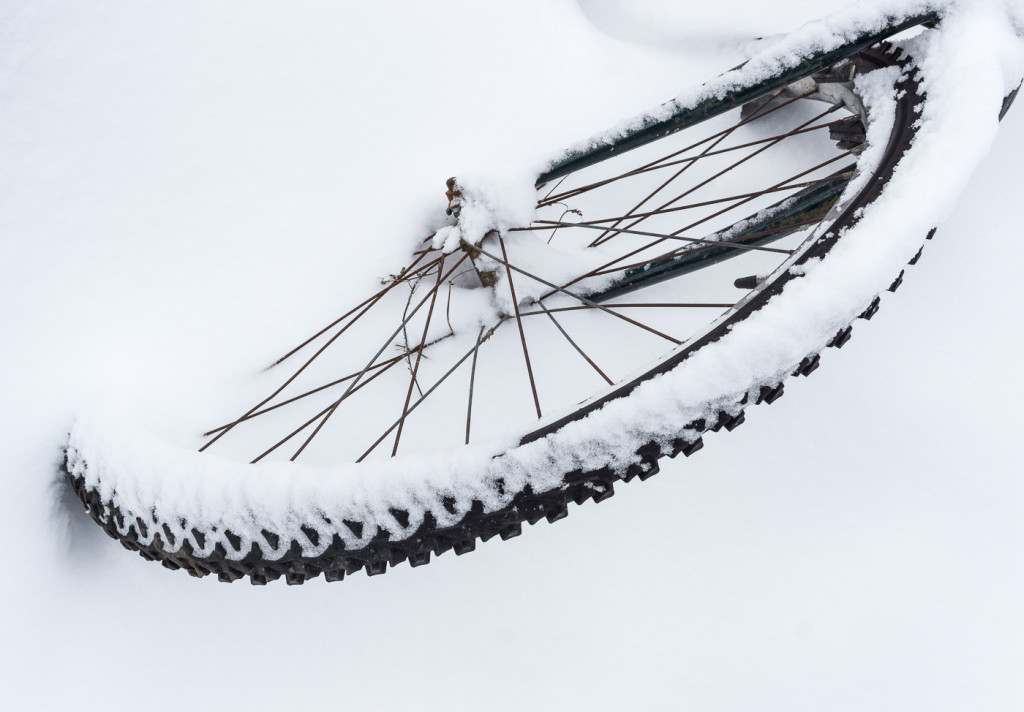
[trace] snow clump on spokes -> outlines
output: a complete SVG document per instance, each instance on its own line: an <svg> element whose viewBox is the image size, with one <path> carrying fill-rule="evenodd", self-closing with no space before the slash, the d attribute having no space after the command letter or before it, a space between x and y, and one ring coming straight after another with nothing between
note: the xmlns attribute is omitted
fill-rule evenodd
<svg viewBox="0 0 1024 712"><path fill-rule="evenodd" d="M488 233L495 231L504 236L510 228L529 225L535 217L536 205L535 171L523 169L501 175L484 177L472 175L456 178L456 190L460 193L458 218L453 224L440 229L433 236L432 247L451 254L463 242L478 246Z"/></svg>

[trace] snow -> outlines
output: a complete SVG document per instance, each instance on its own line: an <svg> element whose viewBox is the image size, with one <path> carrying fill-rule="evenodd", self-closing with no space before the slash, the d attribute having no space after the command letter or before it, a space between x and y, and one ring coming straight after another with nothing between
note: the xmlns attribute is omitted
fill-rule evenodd
<svg viewBox="0 0 1024 712"><path fill-rule="evenodd" d="M269 521L283 539L299 541L306 557L320 554L338 533L350 549L367 545L379 526L397 539L415 532L428 512L443 526L457 523L477 498L489 512L503 507L527 484L538 493L558 486L565 471L599 469L607 463L619 471L638 460L637 449L653 439L668 448L682 423L716 419L719 410L737 411L736 404L752 386L777 384L804 356L821 351L837 330L860 314L918 250L923 236L943 217L995 135L995 123L1005 84L998 55L981 67L978 48L967 44L971 37L984 36L993 47L1012 46L1016 39L1010 29L1001 37L999 19L980 12L945 21L953 30L928 34L914 45L929 76L929 102L921 119L923 129L907 159L899 165L888 189L832 254L751 319L741 322L724 338L697 353L673 371L642 385L627 400L619 400L539 441L517 448L517 431L453 455L450 450L320 468L289 464L233 462L161 443L158 438L109 417L97 419L83 412L70 433L73 471L129 516L123 531L153 510L174 529L178 548L186 541L207 557L221 540L191 531L233 531L243 542L228 557L243 558ZM533 218L531 180L518 179L460 184L463 204L458 226L439 231L435 245L453 249L460 239L477 243L493 228L502 233ZM879 159L892 123L891 96L897 73L888 70L860 79L871 116L880 115L868 134L874 144L863 158L867 167ZM725 84L735 86L778 62L757 56L740 71L743 77ZM966 56L988 81L961 82L955 73L967 63ZM411 513L405 527L388 511L395 506ZM369 523L357 537L342 520ZM306 523L320 534L312 542L299 530ZM454 514L443 506L445 496L459 500ZM147 544L159 531L153 526L143 540ZM833 28L841 24L834 17L821 25ZM537 295L546 288L535 281Z"/></svg>
<svg viewBox="0 0 1024 712"><path fill-rule="evenodd" d="M569 147L566 152L567 156L613 141L652 123L668 119L677 112L696 105L709 98L722 98L730 93L756 84L795 67L808 55L833 50L868 33L879 32L894 24L893 18L904 19L939 11L950 4L941 0L870 0L851 5L820 20L811 22L775 41L770 41L740 67L680 94L670 101L664 103L653 110L630 117L611 129Z"/></svg>
<svg viewBox="0 0 1024 712"><path fill-rule="evenodd" d="M537 170L523 169L513 175L458 176L457 189L461 194L459 200L460 210L456 224L439 229L433 239L433 247L451 254L463 241L478 246L489 231L496 230L503 235L511 228L530 224L535 218L536 191L534 185Z"/></svg>
<svg viewBox="0 0 1024 712"><path fill-rule="evenodd" d="M124 552L95 529L52 478L72 416L111 401L140 421L134 448L184 458L181 448L144 439L153 431L188 440L166 403L204 403L201 393L267 365L280 345L326 319L368 266L384 274L440 201L446 162L488 165L487 127L524 125L508 108L533 101L566 109L564 124L551 129L551 109L517 136L508 153L563 144L619 118L617 109L577 87L539 88L528 56L492 51L498 28L547 27L548 47L569 46L613 90L647 105L664 96L664 85L650 78L640 89L634 62L671 66L694 81L737 63L734 49L688 69L686 54L622 44L599 36L568 2L511 8L460 6L430 24L431 42L415 44L432 12L368 10L285 18L263 5L241 14L186 5L172 10L77 10L59 22L41 5L8 6L10 68L0 81L14 120L0 136L10 161L3 174L4 287L6 344L3 392L9 395L3 442L11 507L3 527L6 542L4 667L12 706L108 706L108 700L88 692L99 678L116 685L123 698L157 709L184 704L183 688L161 689L153 670L186 660L195 674L188 696L212 706L322 705L335 700L323 681L334 681L353 703L515 707L538 694L560 707L695 706L796 709L884 706L1012 708L1019 695L1020 642L1020 488L1013 433L1020 393L1014 360L1015 253L1012 214L1022 121L1014 111L997 137L990 111L1015 72L1009 43L962 44L966 37L999 38L992 5L978 3L936 56L937 72L961 72L972 80L929 95L942 109L932 142L959 131L938 158L913 170L967 185L964 204L907 181L906 197L925 201L904 227L949 214L899 295L807 384L687 462L595 509L579 508L568 521L462 559L341 584L261 591L175 576ZM503 99L504 116L460 121L461 133L432 145L448 118L410 129L403 106L411 101L456 115L482 103L484 91ZM352 30L356 18L382 27L438 60L394 63L394 48L356 60L375 45ZM455 63L474 92L448 95L428 80L452 50L488 61ZM324 90L340 77L353 77L373 117L365 118ZM415 77L394 107L374 86L389 72ZM266 477L259 484L284 503L301 480ZM388 156L359 144L391 122ZM269 680L253 690L224 685L216 674ZM994 140L995 148L971 184L966 174ZM886 257L904 259L911 246L895 241ZM565 684L607 669L592 687ZM292 302L313 310L299 320L286 307ZM159 661L129 652L155 645ZM793 1L791 23L801 23L806 9ZM308 131L281 131L299 121Z"/></svg>

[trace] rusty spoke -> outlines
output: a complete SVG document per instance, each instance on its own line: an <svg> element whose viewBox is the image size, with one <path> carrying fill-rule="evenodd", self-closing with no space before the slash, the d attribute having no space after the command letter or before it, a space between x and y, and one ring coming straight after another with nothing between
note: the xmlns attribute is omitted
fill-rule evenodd
<svg viewBox="0 0 1024 712"><path fill-rule="evenodd" d="M592 359L570 336L554 316L551 312L556 310L547 308L542 302L537 303L543 312L531 312L534 313L543 313L547 315L562 335L569 343L586 361L609 385L613 385L613 381L602 371ZM591 308L585 305L583 308Z"/></svg>
<svg viewBox="0 0 1024 712"><path fill-rule="evenodd" d="M535 405L538 419L542 417L542 414L526 341L524 329L522 323L513 281L511 267L508 261L505 245L503 240L499 235L498 240L504 260L500 260L505 266L515 315L520 335L525 362ZM488 254L481 249L481 253Z"/></svg>
<svg viewBox="0 0 1024 712"><path fill-rule="evenodd" d="M680 233L693 228L749 202L755 199L761 194L756 194L750 197L739 198L735 203L682 227L671 234L676 237ZM820 169L827 165L843 159L851 153L847 151L823 162L793 177L789 180L794 180L807 174ZM777 188L782 184L777 184L767 190Z"/></svg>
<svg viewBox="0 0 1024 712"><path fill-rule="evenodd" d="M440 289L444 260L444 256L442 256L438 272L438 278L434 288L423 331L414 366L412 370L411 377L392 451L392 458L396 455L407 415L413 389L417 382L417 375L422 359L423 351L427 338L438 293Z"/></svg>
<svg viewBox="0 0 1024 712"><path fill-rule="evenodd" d="M418 406L422 403L443 383L466 361L471 357L478 348L477 344L473 348L468 351L440 378L419 398L408 409L409 414L415 411ZM364 459L399 425L399 421L395 421L356 461L358 463ZM484 341L490 338L499 327L504 320L500 320L484 334Z"/></svg>
<svg viewBox="0 0 1024 712"><path fill-rule="evenodd" d="M622 233L641 236L656 237L662 240L676 240L708 245L727 247L733 249L779 253L788 255L792 254L792 250L749 245L681 236L674 234L667 234L616 228L606 228L601 226L584 223L559 223L551 221L536 221L543 224L561 227L575 227L599 230L606 230L616 233Z"/></svg>
<svg viewBox="0 0 1024 712"><path fill-rule="evenodd" d="M550 231L552 237L563 228L591 230L592 239L562 234L566 249L574 245L599 248L582 259L575 276L556 277L558 284L510 263L504 232L490 231L482 245L462 243L462 255L444 254L431 249L429 241L418 245L402 271L381 281L373 294L280 357L271 367L290 359L302 363L294 370L291 362L285 367L288 378L269 395L238 418L203 434L208 440L200 449L201 453L241 424L303 400L304 406L279 413L295 417L281 430L273 433L273 437L291 431L251 461L257 463L283 447L276 457L297 460L347 400L344 413L334 420L334 430L341 430L342 445L361 446L341 429L339 418L360 417L359 406L383 387L379 383L358 399L348 400L391 370L381 384L407 388L400 411L383 412L368 434L377 439L355 460L359 463L376 451L378 458L386 457L384 442L393 441L390 457L396 457L404 436L407 452L425 441L429 446L433 431L420 432L421 426L404 428L412 414L467 361L471 361L467 396L463 396L458 383L464 375L456 376L454 398L467 397L464 442L469 445L474 427L478 440L486 433L490 408L482 379L481 402L474 415L475 384L481 349L503 323L515 320L537 419L544 418L539 398L538 384L525 331L524 317L545 315L569 345L608 386L615 387L615 382L596 362L612 362L608 354L589 342L579 329L595 316L561 318L557 313L607 314L679 347L686 342L654 326L681 331L687 315L665 309L735 309L736 303L667 301L690 296L681 290L667 291L662 302L617 302L618 295L733 256L745 252L765 252L789 258L798 250L782 248L799 244L789 239L767 245L795 230L802 246L809 244L806 234L817 235L821 231L805 232L802 226L821 224L822 219L806 219L811 214L827 217L839 194L854 173L837 167L819 170L853 153L849 150L764 189L759 187L787 169L790 161L773 160L777 153L753 160L792 136L804 135L810 138L803 144L796 140L797 148L825 144L820 131L840 124L832 114L843 106L836 103L807 121L797 118L814 112L788 114L784 123L736 133L742 126L806 98L812 92L786 97L781 90L746 104L744 114L753 109L747 117L737 116L730 126L706 123L702 133L713 133L676 151L670 148L688 141L674 139L661 157L648 162L646 157L609 165L591 174L575 172L536 187L537 207L553 219L536 219L528 226L513 228L509 232ZM461 309L461 291L456 289L455 332L452 316L453 282L465 260L472 260L471 270L486 269L490 282L481 274L481 283L491 291L467 299L471 315L487 311L496 323L488 329L487 323L476 320L469 323L480 331L475 338L462 330L465 316ZM337 371L327 373L325 378L311 379L316 370L336 354L323 354L336 343L335 350L346 348L353 338L368 330L376 337L379 312L392 305L396 309L381 331L385 334L401 318L401 323L379 349L373 348L379 343L375 337L356 354L356 365L347 361L353 354L343 353L346 376L335 378ZM540 331L532 334L534 359L543 355L540 346L553 345L557 359L568 360L567 367L573 369L573 358L563 350L560 358L553 332L533 323ZM493 301L502 270L496 263L502 264L512 303L511 313L492 314ZM616 183L623 188L595 194L594 202L583 201L594 214L585 216L570 199ZM513 397L526 398L525 383L506 372L497 375L510 381L504 389ZM612 291L585 296L597 282L583 281L597 276L605 286L611 276ZM630 271L626 283L612 276L630 268L640 268L656 265L648 280L640 270ZM644 347L657 347L660 353L669 348L662 343L640 339L638 357L643 359ZM433 344L451 337L457 352L444 348L424 354ZM612 332L636 342L635 331L613 325ZM624 238L606 252L601 246L620 235L630 235L645 239ZM397 419L378 437L372 435L392 417ZM556 406L545 382L547 408L551 411ZM514 272L520 277L519 293L524 293L524 304L519 304ZM765 174L752 182L743 177L760 170ZM433 398L426 411L447 406ZM625 183L618 182L649 173L651 178ZM422 363L435 357L443 357L437 367ZM503 341L504 349L511 347L513 362L517 358L515 346ZM417 422L432 419L436 413L424 412ZM494 261L478 267L478 255ZM274 417L259 421L270 426L278 422ZM542 286L531 287L522 281L525 277ZM825 184L838 186L815 191L813 187ZM514 243L513 252L518 262L523 259ZM322 447L338 443L318 442L316 456ZM414 342L416 329L421 329L421 340ZM782 133L775 133L798 122L798 126ZM436 381L431 381L442 368L446 372ZM364 353L377 350L367 363ZM388 398L396 406L399 392ZM644 164L627 170L625 163ZM484 372L492 370L487 360L482 367ZM651 299L663 297L649 289ZM592 381L591 390L605 388ZM721 197L723 192L748 191ZM447 301L441 290L447 281ZM844 171L825 177L818 177L836 170ZM556 295L565 295L568 299L548 299ZM594 377L581 375L583 384ZM646 156L658 156L658 147ZM676 242L658 250L658 244ZM527 408L518 417L529 418ZM674 131L659 131L658 138ZM431 333L445 335L430 340ZM418 312L426 305L425 317ZM538 232L541 241L549 236ZM320 411L305 420L312 410ZM445 330L440 311L448 325ZM403 289L410 288L407 300ZM742 169L722 178L742 165ZM747 214L746 221L735 218ZM687 173L698 162L698 169ZM394 293L395 286L406 285ZM721 156L721 160L703 161ZM438 324L432 321L437 312ZM365 363L360 371L354 367Z"/></svg>
<svg viewBox="0 0 1024 712"><path fill-rule="evenodd" d="M332 410L332 406L329 405L269 448L252 460L249 464L255 464L257 463L283 445L305 429L318 419L323 417Z"/></svg>
<svg viewBox="0 0 1024 712"><path fill-rule="evenodd" d="M312 389L270 406L257 411L241 419L242 422L250 420L284 406L304 399L357 377L359 373L353 373ZM407 359L415 350L411 352L404 352L371 367L367 372L381 370L352 390L353 394L399 362ZM204 437L208 437L229 427L232 424L224 424L203 434ZM448 334L428 342L426 348L453 336Z"/></svg>
<svg viewBox="0 0 1024 712"><path fill-rule="evenodd" d="M780 138L784 138L828 128L841 124L844 120L840 119L822 124L802 128L782 134L778 134L710 152L701 157L705 158L720 155L767 143ZM698 160L697 157L679 159L649 168L644 169L640 172L648 172L662 168Z"/></svg>
<svg viewBox="0 0 1024 712"><path fill-rule="evenodd" d="M438 279L437 284L430 290L380 348L363 369L351 383L341 397L334 402L326 411L320 414L320 421L314 430L307 438L290 459L294 461L303 451L333 415L344 400L348 398L365 373L372 367L383 352L398 336L406 325L437 290L442 282L457 270L464 260L468 258L467 253L446 273ZM273 448L260 456L260 459L274 449Z"/></svg>
<svg viewBox="0 0 1024 712"><path fill-rule="evenodd" d="M709 249L716 246L723 246L736 243L728 240L713 241L708 245L684 246L666 254L662 254L647 260L618 266L614 268L596 272L593 276L598 276L615 273L634 268L642 267L686 254ZM783 225L778 227L753 233L744 234L734 240L748 240L790 230L795 230L799 228L820 223L820 218L813 218L796 223Z"/></svg>
<svg viewBox="0 0 1024 712"><path fill-rule="evenodd" d="M537 204L539 208L574 196L633 175L662 167L665 162L702 145L710 141L726 137L738 128L756 119L762 118L790 104L806 95L795 97L780 103L764 112L764 110L779 93L775 92L765 99L763 103L749 116L733 126L729 127L685 147L630 171L625 172L614 177L564 192L555 196L547 196Z"/></svg>
<svg viewBox="0 0 1024 712"><path fill-rule="evenodd" d="M617 309L624 308L730 308L735 305L731 303L605 303L600 306ZM534 311L524 312L520 315L523 317L555 312L560 312L596 309L596 305L585 304L561 307L546 307L540 302L536 302L542 311Z"/></svg>
<svg viewBox="0 0 1024 712"><path fill-rule="evenodd" d="M664 242L666 238L657 238L657 239L622 255L569 281L565 286L570 286L600 273L606 273L610 267L616 265L624 260L639 254ZM782 186L849 155L851 151L847 151L786 179L769 187L774 188ZM748 198L694 223L679 229L674 235L680 233L717 216L753 199ZM555 292L547 292L541 299L551 296ZM715 245L725 245L725 242L714 242ZM623 268L616 267L615 272Z"/></svg>
<svg viewBox="0 0 1024 712"><path fill-rule="evenodd" d="M544 201L548 199L552 194L571 174L567 174L559 179L555 184L541 200ZM539 190L547 184L544 184L536 186L537 190Z"/></svg>
<svg viewBox="0 0 1024 712"><path fill-rule="evenodd" d="M628 177L640 175L672 166L685 164L755 146L770 142L781 137L788 137L829 128L842 123L842 119L803 128L794 131L766 137L725 148L709 151L698 156L688 157L662 163L648 165L611 178L598 181L558 196L560 202ZM544 207L555 204L554 202L545 202L537 207Z"/></svg>
<svg viewBox="0 0 1024 712"><path fill-rule="evenodd" d="M665 181L627 211L626 216L630 216L636 211L677 179L696 163L692 161L684 165ZM732 127L713 142L696 157L697 159L705 157L712 150L732 134L742 123ZM604 242L608 233L605 232L596 237L590 245L591 247L596 246ZM612 227L617 226L621 221L613 223Z"/></svg>
<svg viewBox="0 0 1024 712"><path fill-rule="evenodd" d="M297 395L288 399L254 412L242 418L241 422L247 421L290 404L304 399L357 377L358 373L353 373ZM406 358L406 354L401 354L375 365L369 370L387 370L398 362ZM230 427L237 422L219 426L204 433L203 437L208 437ZM356 388L354 392L360 389Z"/></svg>
<svg viewBox="0 0 1024 712"><path fill-rule="evenodd" d="M613 311L602 305L548 281L521 268L514 266L477 246L479 251L497 262L503 263L507 269L516 271L572 298L654 334L677 345L684 343L647 325Z"/></svg>
<svg viewBox="0 0 1024 712"><path fill-rule="evenodd" d="M415 253L419 256L399 273L398 279L392 280L380 290L341 316L273 362L270 367L276 366L286 360L364 306L371 301L376 300L399 283L407 280L436 264L437 258L431 261L417 269L413 269L418 262L423 258L428 251Z"/></svg>
<svg viewBox="0 0 1024 712"><path fill-rule="evenodd" d="M535 220L536 226L510 228L509 232L532 231L545 231L551 229L551 225L567 226L572 225L600 225L604 223L617 223L629 218L646 218L654 216L667 214L739 200L746 198L755 198L777 192L782 192L815 186L828 183L850 180L854 172L846 172L820 179L793 184L771 187L766 189L672 207L649 212L636 213L629 215L574 222ZM818 165L814 170L822 166Z"/></svg>
<svg viewBox="0 0 1024 712"><path fill-rule="evenodd" d="M386 293L393 287L396 282L381 291L348 323L336 333L325 343L283 383L268 396L262 400L233 422L223 429L209 441L199 448L199 452L203 452L238 425L246 420L257 411L275 398L316 360L319 356L339 338L362 316L381 300Z"/></svg>
<svg viewBox="0 0 1024 712"><path fill-rule="evenodd" d="M331 406L328 406L287 435L270 448L250 462L254 464L284 444L330 410ZM350 397L371 383L390 369L397 363L401 361L403 357L387 361L385 365L356 386L352 390L347 396ZM253 414L250 418L275 409L312 393L311 392L268 408ZM315 390L322 390L332 384Z"/></svg>
<svg viewBox="0 0 1024 712"><path fill-rule="evenodd" d="M468 394L468 400L466 421L465 442L468 445L470 441L470 435L472 411L475 380L479 348L485 333L486 327L482 326L478 335L473 353Z"/></svg>
<svg viewBox="0 0 1024 712"><path fill-rule="evenodd" d="M420 255L402 272L403 279L396 279L338 319L274 362L271 367L276 366L354 313L354 317L328 340L277 388L268 396L255 405L240 417L221 429L209 432L219 432L211 440L200 447L198 452L203 452L238 425L248 419L257 411L275 398L300 375L339 338L353 325L409 274L409 270L417 264L424 256ZM429 268L433 262L421 266L418 271Z"/></svg>
<svg viewBox="0 0 1024 712"><path fill-rule="evenodd" d="M781 135L775 139L747 155L706 179L689 188L667 202L658 207L657 210L662 210L672 205L678 201L710 183L725 174L777 145L797 131L839 109L842 105L837 104L833 106L799 126L794 130ZM596 246L612 239L614 234L604 239L600 236L592 244ZM626 226L632 228L647 218L638 218ZM627 212L627 216L631 216L635 210ZM616 227L619 223L613 223Z"/></svg>

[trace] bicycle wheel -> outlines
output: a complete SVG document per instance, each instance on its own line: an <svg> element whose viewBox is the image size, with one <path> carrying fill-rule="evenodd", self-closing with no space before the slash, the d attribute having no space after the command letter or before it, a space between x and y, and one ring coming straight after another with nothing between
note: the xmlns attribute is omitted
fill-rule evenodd
<svg viewBox="0 0 1024 712"><path fill-rule="evenodd" d="M800 299L800 283L844 238L880 195L912 143L923 96L909 58L879 40L935 18L931 15L893 20L824 51L809 52L763 78L738 70L718 80L688 105L671 104L607 140L568 153L540 176L528 204L494 198L485 187L448 181L451 225L416 246L410 261L359 304L284 355L263 379L269 393L252 399L255 405L208 431L198 453L184 454L152 442L144 449L168 474L155 482L139 480L88 422L75 428L64 460L69 480L94 519L125 546L167 566L228 581L247 576L257 585L281 577L294 584L320 574L333 581L360 569L374 575L405 560L415 567L448 550L465 554L479 540L517 536L523 524L566 517L568 503L607 499L616 480L645 479L657 471L659 457L700 450L702 432L737 428L747 405L777 400L787 375L813 372L822 346L842 347L851 336L850 314L837 310L831 338L803 334L769 354L715 349L734 335L764 329L765 315L779 303ZM721 373L708 381L678 383L679 366L700 363ZM856 311L869 319L879 306L874 293ZM172 480L177 470L199 485L185 487ZM664 389L670 402L650 395ZM227 465L212 452L238 460Z"/></svg>

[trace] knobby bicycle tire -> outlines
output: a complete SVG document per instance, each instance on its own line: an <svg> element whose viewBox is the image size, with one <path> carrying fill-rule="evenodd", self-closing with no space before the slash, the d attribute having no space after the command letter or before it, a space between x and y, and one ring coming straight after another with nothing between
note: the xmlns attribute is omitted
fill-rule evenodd
<svg viewBox="0 0 1024 712"><path fill-rule="evenodd" d="M130 511L122 507L115 492L104 492L89 478L89 461L74 447L67 447L63 466L70 484L95 522L125 547L170 569L184 569L194 576L213 574L228 582L247 576L254 585L284 577L289 584L299 584L322 573L329 582L361 570L373 576L407 560L413 567L429 563L430 557L451 550L460 555L475 549L477 539L485 542L496 536L504 540L520 534L523 522L556 521L568 515L568 503L601 502L613 495L615 481L644 480L658 472L660 457L689 456L703 447L702 435L708 431L732 430L742 423L746 406L774 402L782 395L784 377L770 383L759 383L720 410L716 416L684 423L672 440L653 439L638 448L630 463L617 462L563 473L560 486L536 492L528 485L514 492L501 477L489 484L507 503L492 509L476 498L456 523L441 524L431 511L424 512L422 522L412 534L396 540L381 521L330 520L327 516L298 526L304 539L264 528L261 533L266 545L253 540L245 551L242 538L227 529L201 529L182 520L173 524L165 513ZM912 60L901 51L883 43L867 48L863 41L844 56L858 53L861 60L878 67L899 67L894 125L871 180L864 181L860 192L845 201L839 214L829 217L829 225L790 266L799 267L828 255L846 229L856 224L865 209L881 195L896 166L911 147L917 130L915 123L924 100L919 80L914 76ZM650 370L563 417L525 435L519 445L539 441L614 401L629 396L639 385L678 366L702 348L720 339L738 323L750 318L800 276L800 270L787 269L755 291L733 312ZM791 364L790 374L807 376L818 367L820 356L816 351ZM851 337L852 325L846 322L826 345L840 349ZM410 513L397 504L386 511L402 529L410 526ZM877 295L859 316L869 320L880 306ZM346 544L341 527L365 543L357 548ZM454 497L440 497L449 514L457 514ZM902 281L902 270L889 288L893 292ZM335 531L325 538L324 522Z"/></svg>

